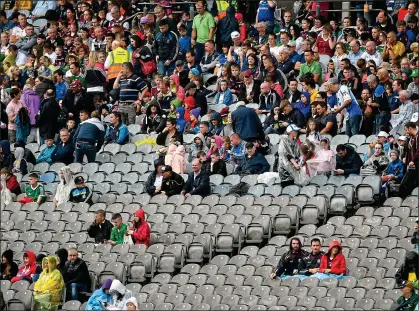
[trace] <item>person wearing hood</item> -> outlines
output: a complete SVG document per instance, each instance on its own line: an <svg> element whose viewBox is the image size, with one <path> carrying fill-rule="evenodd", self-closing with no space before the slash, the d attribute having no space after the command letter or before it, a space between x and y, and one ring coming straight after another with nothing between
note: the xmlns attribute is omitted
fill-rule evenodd
<svg viewBox="0 0 419 311"><path fill-rule="evenodd" d="M322 256L319 269L319 273L329 274L342 275L346 275L347 268L345 258L342 252L342 247L338 241L333 241L330 245L326 254Z"/></svg>
<svg viewBox="0 0 419 311"><path fill-rule="evenodd" d="M173 171L172 167L170 165L166 165L161 168L163 176L162 186L161 187L161 191L157 194L162 194L167 196L178 195L180 194L183 188L184 184L184 180L182 176Z"/></svg>
<svg viewBox="0 0 419 311"><path fill-rule="evenodd" d="M185 126L184 133L196 134L199 132L200 128L199 118L200 114L200 108L195 108L190 111L190 120Z"/></svg>
<svg viewBox="0 0 419 311"><path fill-rule="evenodd" d="M217 44L221 45L226 44L233 45L231 34L239 29L238 21L235 17L236 13L234 6L230 3L224 12L219 12L220 15L224 15L224 17L220 18L217 24L217 34L216 36L218 40ZM217 9L217 5L213 5L213 11ZM212 15L217 16L217 13Z"/></svg>
<svg viewBox="0 0 419 311"><path fill-rule="evenodd" d="M68 253L68 260L64 267L64 271L63 275L66 288L70 293L71 300L78 300L78 293L82 291L90 291L91 286L91 282L87 265L85 261L78 257L78 252L76 248L71 248Z"/></svg>
<svg viewBox="0 0 419 311"><path fill-rule="evenodd" d="M138 303L136 298L134 297L132 297L128 299L127 298L125 306L125 310L132 311L140 310L138 308Z"/></svg>
<svg viewBox="0 0 419 311"><path fill-rule="evenodd" d="M179 145L174 153L172 163L171 165L174 172L178 174L184 174L185 170L185 165L186 167L185 160L185 147L182 145Z"/></svg>
<svg viewBox="0 0 419 311"><path fill-rule="evenodd" d="M96 111L91 112L91 118L81 123L77 129L74 135L73 141L75 145L75 161L78 163L83 163L83 159L86 154L89 163L94 162L96 157L96 153L100 150L104 142L104 138L105 130L100 120L100 114Z"/></svg>
<svg viewBox="0 0 419 311"><path fill-rule="evenodd" d="M195 135L193 142L194 142L191 147L191 149L189 153L188 160L189 163L195 158L197 157L197 153L200 151L202 151L205 153L209 152L208 151L208 147L207 147L205 142L206 142L203 134L199 132L199 133Z"/></svg>
<svg viewBox="0 0 419 311"><path fill-rule="evenodd" d="M125 306L128 299L132 297L132 292L125 287L119 280L116 279L112 281L112 283L109 292L112 298L112 302L110 306L109 307L110 310L125 310Z"/></svg>
<svg viewBox="0 0 419 311"><path fill-rule="evenodd" d="M399 297L396 302L397 306L396 311L410 311L417 310L418 303L419 301L419 297L417 293L415 291L415 282L417 288L417 282L408 281L403 284L401 288L402 296ZM391 310L395 310L392 307Z"/></svg>
<svg viewBox="0 0 419 311"><path fill-rule="evenodd" d="M299 110L304 116L306 120L309 118L311 112L310 99L310 93L303 91L301 94L301 99L295 104L294 108Z"/></svg>
<svg viewBox="0 0 419 311"><path fill-rule="evenodd" d="M113 280L109 279L107 279L100 288L95 291L89 299L87 304L85 310L102 310L112 303L112 297L110 293L110 288Z"/></svg>
<svg viewBox="0 0 419 311"><path fill-rule="evenodd" d="M417 281L419 276L419 267L418 263L419 259L419 255L415 251L411 251L407 253L407 254L403 264L401 265L395 275L395 278L398 285L401 286L404 282L409 281Z"/></svg>
<svg viewBox="0 0 419 311"><path fill-rule="evenodd" d="M361 168L363 164L362 160L359 155L354 149L348 146L341 144L336 147L336 167L334 171L333 170L334 175L343 175L347 177L351 174L359 174Z"/></svg>
<svg viewBox="0 0 419 311"><path fill-rule="evenodd" d="M143 209L140 209L135 212L134 217L131 228L127 231L127 234L131 236L135 244L143 244L147 246L149 246L150 242L150 227L146 220L145 219L145 214Z"/></svg>
<svg viewBox="0 0 419 311"><path fill-rule="evenodd" d="M185 110L184 118L186 122L190 122L191 120L191 111L196 108L196 106L195 99L191 96L187 96L183 101L183 103Z"/></svg>
<svg viewBox="0 0 419 311"><path fill-rule="evenodd" d="M35 117L38 113L40 108L40 98L36 92L32 89L30 85L25 85L23 91L21 98L21 99L24 103L28 109L29 114L30 124L35 127L36 122Z"/></svg>
<svg viewBox="0 0 419 311"><path fill-rule="evenodd" d="M5 168L11 171L13 167L13 162L14 162L13 158L13 154L10 151L10 144L9 140L3 140L1 141L0 142L0 169Z"/></svg>
<svg viewBox="0 0 419 311"><path fill-rule="evenodd" d="M68 129L64 128L60 131L59 135L60 139L59 140L56 144L56 148L51 157L54 163L55 162L61 162L67 165L74 162L74 146L72 138L71 140L71 135Z"/></svg>
<svg viewBox="0 0 419 311"><path fill-rule="evenodd" d="M2 209L13 201L12 193L11 192L7 187L6 180L3 175L2 177L1 175L0 186L0 205L1 209Z"/></svg>
<svg viewBox="0 0 419 311"><path fill-rule="evenodd" d="M1 276L1 280L10 280L17 275L18 271L18 266L13 260L13 251L9 249L9 250L4 251L2 255L2 261L0 265Z"/></svg>
<svg viewBox="0 0 419 311"><path fill-rule="evenodd" d="M63 248L59 249L55 252L55 253L57 261L57 269L63 274L65 270L64 270L66 263L68 260L68 253L67 249Z"/></svg>
<svg viewBox="0 0 419 311"><path fill-rule="evenodd" d="M187 123L185 119L184 120L185 111L184 107L177 107L176 110L176 127L178 132L183 133L185 129L185 127ZM199 112L198 115L199 117Z"/></svg>
<svg viewBox="0 0 419 311"><path fill-rule="evenodd" d="M57 269L57 265L56 258L52 256L48 256L43 259L42 264L43 271L40 276L34 287L34 310L57 310L59 305L61 302L62 292L64 288L64 281L61 272Z"/></svg>
<svg viewBox="0 0 419 311"><path fill-rule="evenodd" d="M168 150L165 156L164 161L165 165L172 165L174 154L177 149L177 145L173 144L171 144L170 146L169 144Z"/></svg>
<svg viewBox="0 0 419 311"><path fill-rule="evenodd" d="M69 201L71 190L76 187L75 186L73 179L73 175L70 168L71 167L65 166L60 169L59 173L60 183L57 188L53 203L58 206L60 204L65 203Z"/></svg>
<svg viewBox="0 0 419 311"><path fill-rule="evenodd" d="M23 264L19 269L17 275L11 279L11 282L14 283L21 280L25 280L29 282L30 283L32 283L32 275L36 273L36 257L34 253L30 251L26 251L23 255Z"/></svg>
<svg viewBox="0 0 419 311"><path fill-rule="evenodd" d="M55 91L52 89L48 89L43 96L43 99L41 100L40 107L39 111L36 117L36 124L39 129L39 134L42 138L47 135L54 136L58 132L59 128L59 122L58 122L61 111L61 109L58 103L55 98Z"/></svg>
<svg viewBox="0 0 419 311"><path fill-rule="evenodd" d="M17 147L19 148L15 148L15 160L13 164L13 167L12 172L15 173L21 173L22 175L26 175L28 172L26 159L25 161L24 156L25 150L21 147Z"/></svg>
<svg viewBox="0 0 419 311"><path fill-rule="evenodd" d="M202 92L197 90L197 86L195 82L191 82L186 85L185 90L187 93L186 97L187 96L191 96L195 99L195 103L197 108L200 108L200 115L201 117L207 114L208 108L207 100L206 95ZM191 72L193 71L195 70L191 70Z"/></svg>
<svg viewBox="0 0 419 311"><path fill-rule="evenodd" d="M212 112L210 119L210 127L209 131L213 134L211 135L220 135L223 130L224 126L222 120L221 114L217 112L213 113Z"/></svg>
<svg viewBox="0 0 419 311"><path fill-rule="evenodd" d="M277 265L275 272L271 273L270 278L275 279L278 277L287 276L291 276L297 274L300 261L305 257L308 256L308 253L302 249L302 244L299 238L296 237L291 239L289 247L289 251L288 251L282 255Z"/></svg>
<svg viewBox="0 0 419 311"><path fill-rule="evenodd" d="M154 166L155 170L149 175L147 180L145 184L145 189L148 194L152 196L153 195L157 192L159 192L161 188L163 177L161 170L162 166L164 166L164 160L159 158L154 161Z"/></svg>
<svg viewBox="0 0 419 311"><path fill-rule="evenodd" d="M178 75L176 74L172 74L169 79L170 85L170 91L175 94L176 94L176 98L180 100L181 102L185 97L185 92L184 88L180 85L180 79Z"/></svg>
<svg viewBox="0 0 419 311"><path fill-rule="evenodd" d="M146 113L146 117L145 117L142 125L141 132L144 134L155 132L155 133L159 133L163 130L166 123L166 116L162 114L161 110L158 104L154 102L152 102L147 108Z"/></svg>

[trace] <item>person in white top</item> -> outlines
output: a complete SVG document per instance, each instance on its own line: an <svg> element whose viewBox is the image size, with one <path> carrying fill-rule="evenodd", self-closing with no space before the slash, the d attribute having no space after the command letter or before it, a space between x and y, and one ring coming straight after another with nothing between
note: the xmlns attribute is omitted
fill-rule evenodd
<svg viewBox="0 0 419 311"><path fill-rule="evenodd" d="M379 67L383 61L381 54L376 51L376 45L374 41L368 41L366 44L366 51L359 57L365 60L367 62L371 60L373 60L375 63L377 67Z"/></svg>

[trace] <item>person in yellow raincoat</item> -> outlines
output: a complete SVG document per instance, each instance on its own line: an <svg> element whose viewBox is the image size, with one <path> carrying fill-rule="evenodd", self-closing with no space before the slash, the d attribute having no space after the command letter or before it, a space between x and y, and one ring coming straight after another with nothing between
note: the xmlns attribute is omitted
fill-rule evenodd
<svg viewBox="0 0 419 311"><path fill-rule="evenodd" d="M49 256L43 259L42 264L43 271L34 286L34 310L57 310L60 303L63 289L65 284L62 276L60 272L57 268L57 262L55 257Z"/></svg>

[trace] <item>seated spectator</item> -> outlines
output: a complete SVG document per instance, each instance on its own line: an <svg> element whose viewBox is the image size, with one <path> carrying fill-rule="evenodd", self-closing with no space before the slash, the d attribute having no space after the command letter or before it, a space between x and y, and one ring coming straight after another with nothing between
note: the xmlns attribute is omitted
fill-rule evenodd
<svg viewBox="0 0 419 311"><path fill-rule="evenodd" d="M179 195L183 189L184 183L183 177L173 171L172 167L170 165L166 165L161 168L162 175L163 173L163 178L160 192L154 193L157 194L161 194L169 196L175 195Z"/></svg>
<svg viewBox="0 0 419 311"><path fill-rule="evenodd" d="M42 265L43 259L47 257L45 254L38 254L36 258L36 271L32 278L34 283L37 282L40 276L43 271L43 269Z"/></svg>
<svg viewBox="0 0 419 311"><path fill-rule="evenodd" d="M264 123L264 131L265 135L274 134L279 134L280 122L280 109L279 107L275 107L271 110L270 114L267 117Z"/></svg>
<svg viewBox="0 0 419 311"><path fill-rule="evenodd" d="M229 110L225 111L226 108L228 109L228 107L227 107L224 108L222 109L220 113L223 118L223 122L224 126L222 131L220 134L220 136L227 136L227 137L231 136L234 132L232 125L232 120L231 113L230 113L227 111ZM224 113L223 111L224 109Z"/></svg>
<svg viewBox="0 0 419 311"><path fill-rule="evenodd" d="M294 181L298 184L305 184L310 181L309 180L313 173L316 173L310 171L307 161L316 158L315 147L310 141L305 141L300 147L299 169L299 177L298 181L296 180Z"/></svg>
<svg viewBox="0 0 419 311"><path fill-rule="evenodd" d="M9 249L5 251L4 251L2 255L2 261L0 264L1 280L9 280L9 281L17 275L19 268L18 270L18 266L13 260L13 251Z"/></svg>
<svg viewBox="0 0 419 311"><path fill-rule="evenodd" d="M105 218L105 211L101 209L100 209L96 211L95 215L95 219L88 229L87 232L90 238L93 238L95 241L95 243L104 243L108 240L110 239L111 231L112 233L113 226L111 222Z"/></svg>
<svg viewBox="0 0 419 311"><path fill-rule="evenodd" d="M270 166L265 157L256 151L256 147L253 142L248 142L246 145L247 154L242 162L238 166L235 172L241 175L258 174L262 174L270 171Z"/></svg>
<svg viewBox="0 0 419 311"><path fill-rule="evenodd" d="M36 202L39 204L43 203L45 199L45 193L43 185L39 182L39 175L36 173L30 173L29 176L29 180L28 178L29 184L26 186L25 191L25 197L24 197L18 201L22 203Z"/></svg>
<svg viewBox="0 0 419 311"><path fill-rule="evenodd" d="M79 292L90 291L91 285L91 281L90 277L86 277L89 273L87 265L85 261L78 257L78 251L74 248L70 248L69 253L69 260L66 262L63 275L66 288L67 291L70 292L70 296L71 300L78 300L78 296Z"/></svg>
<svg viewBox="0 0 419 311"><path fill-rule="evenodd" d="M36 273L36 256L33 252L29 251L27 251L23 254L23 258L22 262L23 264L19 269L16 275L16 276L11 279L11 283L14 283L18 281L25 280L29 282L30 283L32 283L32 275Z"/></svg>
<svg viewBox="0 0 419 311"><path fill-rule="evenodd" d="M51 164L53 163L52 156L56 148L55 144L54 146L54 141L52 136L46 136L45 138L45 142L46 148L45 148L40 152L38 157L36 161L37 165L39 163L47 162L45 163Z"/></svg>
<svg viewBox="0 0 419 311"><path fill-rule="evenodd" d="M330 245L327 253L322 256L319 269L320 273L328 274L341 275L346 275L346 268L347 270L345 258L342 252L342 247L338 241L333 241Z"/></svg>
<svg viewBox="0 0 419 311"><path fill-rule="evenodd" d="M165 123L166 125L166 120L162 115L161 109L160 108L158 104L154 102L151 102L147 108L146 112L146 116L143 121L141 131L143 134L152 133L159 133L163 130Z"/></svg>
<svg viewBox="0 0 419 311"><path fill-rule="evenodd" d="M114 226L111 231L110 239L104 242L112 245L123 244L124 242L124 236L126 235L127 229L128 228L126 224L123 224L121 214L117 213L116 213L112 215L112 222Z"/></svg>
<svg viewBox="0 0 419 311"><path fill-rule="evenodd" d="M130 298L132 297L132 292L125 287L119 280L115 279L116 280L113 280L109 291L111 296L113 297L113 299L112 303L108 308L108 309L113 310L125 310L126 301Z"/></svg>
<svg viewBox="0 0 419 311"><path fill-rule="evenodd" d="M16 176L9 172L7 168L2 168L0 172L2 180L4 179L5 180L7 189L12 193L18 195L21 193L21 189L18 181L17 180Z"/></svg>
<svg viewBox="0 0 419 311"><path fill-rule="evenodd" d="M64 281L61 272L57 269L57 265L56 258L52 256L47 256L42 261L42 266L43 270L34 286L34 310L57 310L61 302L62 294L64 287Z"/></svg>
<svg viewBox="0 0 419 311"><path fill-rule="evenodd" d="M11 170L13 166L13 155L10 150L10 141L8 140L1 140L0 143L0 168L6 168L11 171Z"/></svg>
<svg viewBox="0 0 419 311"><path fill-rule="evenodd" d="M150 195L153 195L161 191L161 187L163 178L163 175L161 171L162 166L164 166L164 162L160 159L155 159L154 164L155 170L149 175L147 180L145 184L145 188L146 192Z"/></svg>
<svg viewBox="0 0 419 311"><path fill-rule="evenodd" d="M361 168L360 171L360 175L363 176L380 175L381 177L382 172L386 169L389 163L389 160L387 156L383 151L383 145L380 143L376 143L374 148L375 152L374 153L364 164Z"/></svg>
<svg viewBox="0 0 419 311"><path fill-rule="evenodd" d="M363 163L359 155L353 148L341 144L336 147L337 156L336 154L336 167L334 171L333 170L334 175L343 175L347 177L352 174L360 174L360 169Z"/></svg>
<svg viewBox="0 0 419 311"><path fill-rule="evenodd" d="M323 175L330 176L331 172L334 170L335 166L335 156L334 152L330 149L330 143L328 138L322 138L320 142L321 148L317 153L317 160L320 162L317 168L317 174L321 174Z"/></svg>
<svg viewBox="0 0 419 311"><path fill-rule="evenodd" d="M132 225L128 231L127 230L127 234L131 236L135 244L143 244L147 246L149 246L150 242L150 227L146 220L145 219L145 214L143 209L140 209L136 211L134 215L134 219Z"/></svg>
<svg viewBox="0 0 419 311"><path fill-rule="evenodd" d="M271 88L268 82L263 82L260 87L261 93L260 91L259 100L259 106L257 110L256 108L256 112L259 114L265 113L265 114L270 112L273 108L278 107L281 99L277 92L271 89Z"/></svg>
<svg viewBox="0 0 419 311"><path fill-rule="evenodd" d="M324 135L325 134L329 134L333 136L337 135L338 126L336 116L334 113L328 113L328 107L327 103L323 102L314 102L312 106L316 105L316 113L317 115L315 120L318 122L320 134Z"/></svg>
<svg viewBox="0 0 419 311"><path fill-rule="evenodd" d="M219 136L215 136L211 137L211 143L207 153L206 152L206 157L209 161L211 155L215 153L219 154L220 150L222 146L222 138Z"/></svg>
<svg viewBox="0 0 419 311"><path fill-rule="evenodd" d="M299 169L299 166L296 159L299 157L299 148L297 143L296 138L300 129L296 126L292 124L287 127L287 134L281 135L278 147L278 151L275 155L275 161L273 167L273 172L278 172L281 182L281 186L284 187L288 185L292 185L294 182L295 171Z"/></svg>
<svg viewBox="0 0 419 311"><path fill-rule="evenodd" d="M215 105L222 104L229 106L233 104L233 98L231 90L228 87L228 82L224 79L220 81L220 89L217 93L215 99Z"/></svg>
<svg viewBox="0 0 419 311"><path fill-rule="evenodd" d="M402 286L403 283L407 281L414 281L418 280L419 272L419 266L418 264L419 256L415 251L412 251L408 252L405 259L403 263L399 268L395 276L396 281L399 286Z"/></svg>
<svg viewBox="0 0 419 311"><path fill-rule="evenodd" d="M90 188L86 185L83 176L79 176L74 179L75 188L72 189L70 193L69 201L75 203L88 203L89 205L93 204L92 199L92 192Z"/></svg>
<svg viewBox="0 0 419 311"><path fill-rule="evenodd" d="M189 173L187 182L185 184L182 193L185 197L189 197L193 195L199 195L204 197L210 194L211 188L209 179L209 175L201 170L202 165L198 159L194 159L192 162L192 168L193 172Z"/></svg>
<svg viewBox="0 0 419 311"><path fill-rule="evenodd" d="M0 205L2 209L13 201L13 199L11 191L7 188L6 181L3 177L0 182Z"/></svg>
<svg viewBox="0 0 419 311"><path fill-rule="evenodd" d="M310 276L319 272L319 270L321 259L324 254L320 249L321 247L321 243L319 239L314 237L311 241L311 246L312 252L307 255L308 256L303 257L298 266L298 274L309 276Z"/></svg>
<svg viewBox="0 0 419 311"><path fill-rule="evenodd" d="M241 163L242 160L244 160L246 151L245 145L246 147L246 143L245 141L241 139L240 135L236 133L235 133L230 136L231 149L226 151L230 157L230 161L237 165Z"/></svg>
<svg viewBox="0 0 419 311"><path fill-rule="evenodd" d="M53 202L54 204L58 206L59 204L68 202L70 198L70 194L71 192L75 187L75 185L73 179L73 175L70 168L71 167L65 166L60 169L59 173L60 183L57 188Z"/></svg>
<svg viewBox="0 0 419 311"><path fill-rule="evenodd" d="M182 133L184 132L186 124L187 124L186 120L184 118L185 112L185 108L183 107L177 107L176 110L176 127L179 132ZM196 117L196 120L199 116L199 114L198 112L198 117Z"/></svg>
<svg viewBox="0 0 419 311"><path fill-rule="evenodd" d="M226 165L225 161L220 158L220 154L218 153L213 153L212 155L211 153L210 160L209 170L207 173L211 174L209 175L219 174L225 177L227 176L227 172Z"/></svg>
<svg viewBox="0 0 419 311"><path fill-rule="evenodd" d="M208 148L207 148L205 139L202 133L197 133L194 138L194 142L191 147L188 158L188 162L192 162L193 159L197 157L198 152L202 151L202 152L206 153L208 152Z"/></svg>
<svg viewBox="0 0 419 311"><path fill-rule="evenodd" d="M183 145L179 145L181 146L178 146L174 154L172 163L171 167L172 165L173 172L177 173L178 174L183 174L185 170L186 165L185 162L185 148Z"/></svg>
<svg viewBox="0 0 419 311"><path fill-rule="evenodd" d="M414 230L413 235L411 239L411 243L414 244L416 249L419 249L419 220L416 220L414 227Z"/></svg>
<svg viewBox="0 0 419 311"><path fill-rule="evenodd" d="M212 113L210 117L210 125L209 132L213 135L220 135L224 127L221 114L217 112L213 113Z"/></svg>
<svg viewBox="0 0 419 311"><path fill-rule="evenodd" d="M186 123L184 130L184 133L197 134L199 131L200 124L199 120L200 112L200 108L195 108L190 111L190 116L189 114L190 121Z"/></svg>
<svg viewBox="0 0 419 311"><path fill-rule="evenodd" d="M53 162L61 162L67 165L68 165L74 162L74 151L75 151L73 142L69 130L64 128L60 132L60 141L56 144L56 148L52 154L51 158Z"/></svg>
<svg viewBox="0 0 419 311"><path fill-rule="evenodd" d="M397 300L397 305L396 311L413 311L417 305L419 301L419 297L417 293L415 292L414 287L414 283L411 281L407 281L402 285L401 290L402 296L400 296Z"/></svg>
<svg viewBox="0 0 419 311"><path fill-rule="evenodd" d="M27 164L28 162L33 164L34 166L36 163L36 159L34 155L31 150L25 147L25 143L22 141L17 141L14 146L15 150L16 150L16 148L20 147L24 148L24 157L22 157L26 160Z"/></svg>
<svg viewBox="0 0 419 311"><path fill-rule="evenodd" d="M93 292L92 297L91 295L86 306L85 310L102 310L112 303L112 297L109 292L112 283L112 279L108 279L102 284L101 288L100 288Z"/></svg>
<svg viewBox="0 0 419 311"><path fill-rule="evenodd" d="M304 116L299 109L295 108L292 107L288 100L282 100L280 106L280 112L281 112L279 121L279 127L280 125L279 131L281 134L285 132L286 128L291 124L297 125L296 126L301 129L306 125L305 118Z"/></svg>
<svg viewBox="0 0 419 311"><path fill-rule="evenodd" d="M164 158L164 164L167 165L172 165L174 154L177 148L177 145L173 144L170 144L167 150L167 152Z"/></svg>
<svg viewBox="0 0 419 311"><path fill-rule="evenodd" d="M298 109L304 116L306 120L309 118L311 112L310 99L310 93L303 91L301 95L301 97L299 101L298 100L294 107L294 108Z"/></svg>
<svg viewBox="0 0 419 311"><path fill-rule="evenodd" d="M138 307L138 303L136 298L134 297L132 297L128 299L127 298L125 306L125 310L132 311L139 310Z"/></svg>
<svg viewBox="0 0 419 311"><path fill-rule="evenodd" d="M172 143L176 143L183 144L183 137L182 133L178 132L176 128L176 119L171 118L173 119L167 119L166 124L166 126L161 133L157 136L156 141L157 144L163 146L168 146Z"/></svg>
<svg viewBox="0 0 419 311"><path fill-rule="evenodd" d="M315 119L312 119L308 120L306 128L301 130L301 132L305 132L306 134L306 140L310 141L312 143L317 145L320 143L321 135L318 130L318 124Z"/></svg>
<svg viewBox="0 0 419 311"><path fill-rule="evenodd" d="M117 112L112 112L110 115L110 125L107 127L105 135L104 142L105 144L114 143L121 145L125 144L129 142L129 133L128 128L125 123L121 121L121 113Z"/></svg>
<svg viewBox="0 0 419 311"><path fill-rule="evenodd" d="M403 177L403 163L399 158L399 152L396 150L391 150L390 153L391 162L390 162L385 170L384 170L382 178L382 182L384 183L390 181L388 182L393 182L399 184L401 181Z"/></svg>
<svg viewBox="0 0 419 311"><path fill-rule="evenodd" d="M63 275L64 271L65 265L68 260L68 253L67 249L63 248L59 249L55 252L55 253L57 260L57 268Z"/></svg>
<svg viewBox="0 0 419 311"><path fill-rule="evenodd" d="M387 140L389 136L386 132L382 131L381 130L377 136L377 140L375 140L369 144L369 150L367 154L363 157L365 163L374 153L374 148L377 143L379 143L383 146L383 150L381 150L385 153L388 153L391 149L391 143L387 141Z"/></svg>
<svg viewBox="0 0 419 311"><path fill-rule="evenodd" d="M270 279L275 279L278 277L287 276L291 276L298 272L298 268L299 264L303 259L303 258L307 257L308 253L302 249L302 244L299 238L292 238L289 247L289 251L288 251L282 255L274 272L270 274Z"/></svg>

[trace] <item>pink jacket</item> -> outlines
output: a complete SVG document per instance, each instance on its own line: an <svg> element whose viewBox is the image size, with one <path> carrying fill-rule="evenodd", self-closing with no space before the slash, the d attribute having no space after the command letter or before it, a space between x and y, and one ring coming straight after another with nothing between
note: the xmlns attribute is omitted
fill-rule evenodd
<svg viewBox="0 0 419 311"><path fill-rule="evenodd" d="M180 79L178 75L176 74L172 74L170 77L174 82L176 85L176 91L175 91L177 99L179 99L181 102L185 97L185 91L183 87L181 86L180 85Z"/></svg>
<svg viewBox="0 0 419 311"><path fill-rule="evenodd" d="M183 174L185 170L185 148L183 145L179 145L181 146L178 146L175 153L174 154L172 163L172 167L173 171L179 174Z"/></svg>
<svg viewBox="0 0 419 311"><path fill-rule="evenodd" d="M172 166L173 158L174 158L174 154L177 149L177 146L173 144L172 144L168 146L168 151L165 157L165 165L169 165Z"/></svg>

